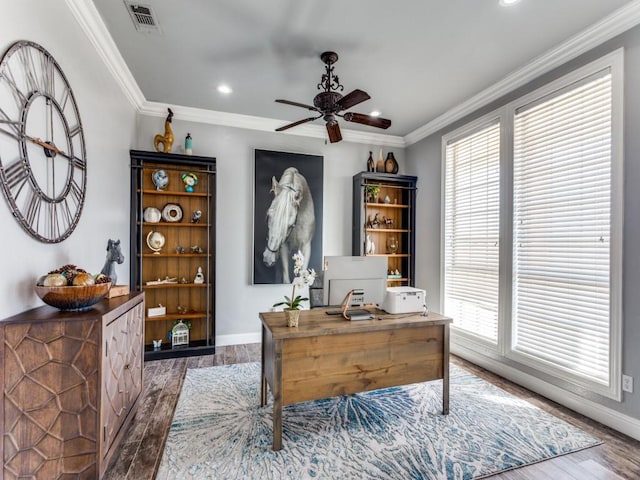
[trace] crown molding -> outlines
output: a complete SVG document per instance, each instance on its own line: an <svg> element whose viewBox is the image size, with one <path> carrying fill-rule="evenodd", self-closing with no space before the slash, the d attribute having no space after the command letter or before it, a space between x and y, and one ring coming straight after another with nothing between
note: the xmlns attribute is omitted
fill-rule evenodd
<svg viewBox="0 0 640 480"><path fill-rule="evenodd" d="M180 106L170 106L174 114L174 118L193 122L269 132L273 133L275 129L288 122L284 120L270 119L261 117ZM343 140L356 143L371 144L403 148L405 144L402 137L358 131L346 129L341 129ZM302 125L290 131L282 132L282 134L293 135L323 139L327 138L326 127L318 125ZM166 116L167 104L156 102L144 101L139 110L139 114L153 116Z"/></svg>
<svg viewBox="0 0 640 480"><path fill-rule="evenodd" d="M93 2L85 0L65 0L67 5L103 61L131 104L138 110L145 100L144 96L112 38Z"/></svg>
<svg viewBox="0 0 640 480"><path fill-rule="evenodd" d="M121 88L127 98L140 114L162 116L166 115L166 105L147 101L117 47L93 2L85 0L65 0L67 5L105 64ZM171 107L175 114L182 119L196 122L254 130L271 132L288 121L180 106ZM342 131L343 140L356 143L372 144L404 148L405 142L401 136L396 136L356 131L346 129ZM327 135L324 127L317 125L305 125L285 134L325 139Z"/></svg>
<svg viewBox="0 0 640 480"><path fill-rule="evenodd" d="M555 68L560 66L637 25L640 23L640 0L634 0L571 38L563 43L541 55L525 66L513 72L500 81L417 129L404 136L405 145L409 146L423 139L469 114L531 81Z"/></svg>

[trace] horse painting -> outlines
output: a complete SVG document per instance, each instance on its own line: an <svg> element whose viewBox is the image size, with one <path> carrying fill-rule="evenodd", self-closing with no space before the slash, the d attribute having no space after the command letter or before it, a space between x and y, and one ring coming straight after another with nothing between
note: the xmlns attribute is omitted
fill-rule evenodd
<svg viewBox="0 0 640 480"><path fill-rule="evenodd" d="M284 283L291 283L289 264L292 254L300 250L304 258L303 269L307 269L311 253L311 245L315 227L315 217L313 200L309 186L304 176L294 167L287 167L278 181L272 176L272 186L270 191L274 196L267 213L268 234L266 247L263 253L263 262L268 267L274 267L279 257Z"/></svg>
<svg viewBox="0 0 640 480"><path fill-rule="evenodd" d="M121 250L120 244L120 240L115 240L109 239L107 247L107 254L105 263L100 273L109 276L111 279L112 285L116 285L117 277L115 268L115 264L121 264L124 262L125 258Z"/></svg>

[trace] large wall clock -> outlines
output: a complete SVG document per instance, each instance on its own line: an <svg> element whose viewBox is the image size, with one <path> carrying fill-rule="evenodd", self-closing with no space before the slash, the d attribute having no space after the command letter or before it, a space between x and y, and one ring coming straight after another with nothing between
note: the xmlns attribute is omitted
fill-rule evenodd
<svg viewBox="0 0 640 480"><path fill-rule="evenodd" d="M0 184L14 216L26 232L44 243L58 243L67 238L73 231L79 220L84 203L86 188L86 167L84 133L77 105L71 87L59 65L48 51L38 44L28 41L20 41L13 44L4 55L0 63Z"/></svg>

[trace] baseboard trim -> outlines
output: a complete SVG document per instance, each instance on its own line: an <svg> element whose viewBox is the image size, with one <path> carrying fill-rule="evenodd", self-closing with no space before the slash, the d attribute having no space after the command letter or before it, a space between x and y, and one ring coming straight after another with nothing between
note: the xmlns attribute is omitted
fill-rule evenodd
<svg viewBox="0 0 640 480"><path fill-rule="evenodd" d="M244 344L255 343L261 343L261 332L256 333L236 334L226 335L222 335L216 336L216 346L227 346Z"/></svg>
<svg viewBox="0 0 640 480"><path fill-rule="evenodd" d="M497 360L490 358L461 346L452 344L450 349L452 353L509 380L590 418L640 441L640 420L629 416L579 396L573 393L558 387L503 363Z"/></svg>

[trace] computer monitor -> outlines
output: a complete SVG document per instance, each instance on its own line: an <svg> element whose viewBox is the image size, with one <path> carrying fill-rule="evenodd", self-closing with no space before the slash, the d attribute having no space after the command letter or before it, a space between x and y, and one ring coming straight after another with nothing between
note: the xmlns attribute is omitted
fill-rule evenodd
<svg viewBox="0 0 640 480"><path fill-rule="evenodd" d="M324 260L323 299L325 305L332 306L340 306L347 295L352 290L363 292L351 297L350 307L373 305L379 307L383 304L386 292L388 262L386 257L382 256L325 256Z"/></svg>

